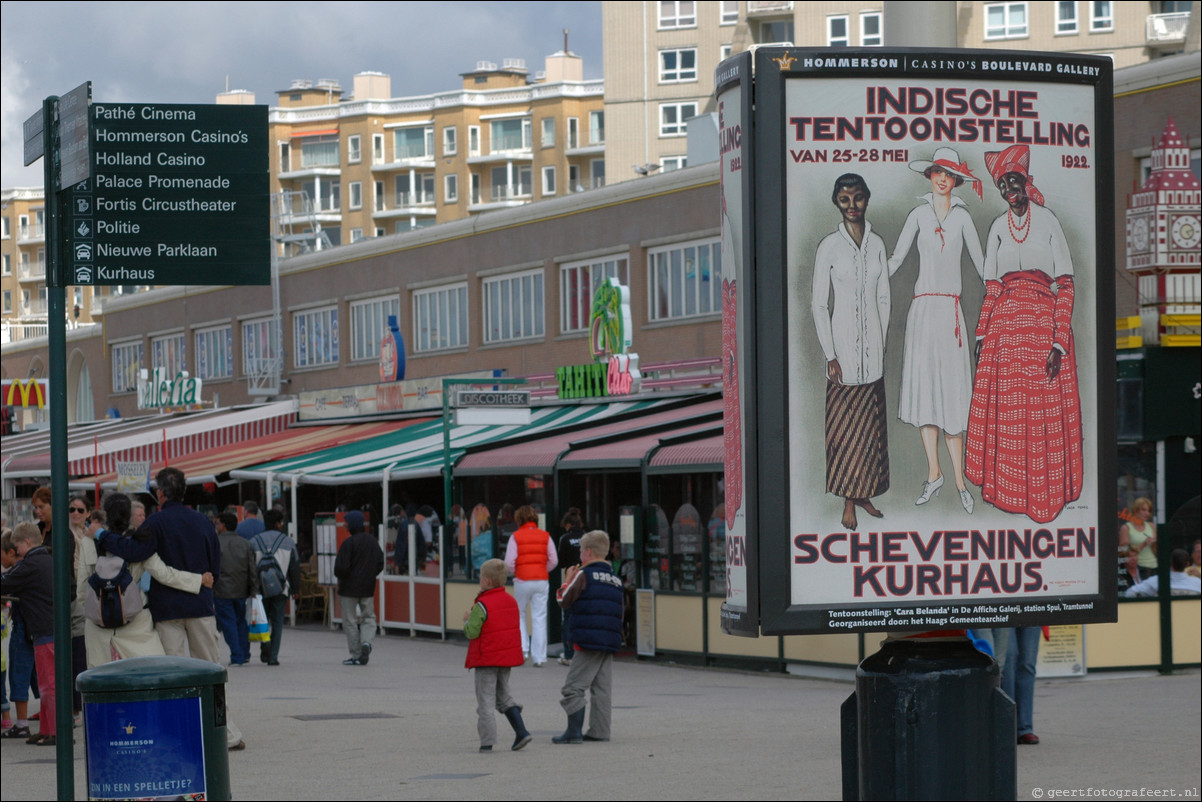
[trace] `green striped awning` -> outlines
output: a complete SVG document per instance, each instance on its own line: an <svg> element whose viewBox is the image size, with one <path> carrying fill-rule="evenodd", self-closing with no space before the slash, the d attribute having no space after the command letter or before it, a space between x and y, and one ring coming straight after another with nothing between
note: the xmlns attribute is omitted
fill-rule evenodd
<svg viewBox="0 0 1202 802"><path fill-rule="evenodd" d="M390 479L419 478L441 475L444 458L443 420L439 418L430 418L398 430L355 442L286 459L263 463L230 472L231 477L244 480L273 480L333 485L383 482L386 472ZM638 414L670 403L671 399L594 404L557 405L533 408L531 423L518 425L450 425L450 456L452 464L463 454L466 448L513 439L536 437L564 427L584 426L626 414Z"/></svg>

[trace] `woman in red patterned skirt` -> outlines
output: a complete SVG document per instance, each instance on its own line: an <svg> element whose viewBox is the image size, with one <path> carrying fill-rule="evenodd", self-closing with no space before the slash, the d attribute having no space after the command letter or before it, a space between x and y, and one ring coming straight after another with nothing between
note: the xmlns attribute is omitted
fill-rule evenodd
<svg viewBox="0 0 1202 802"><path fill-rule="evenodd" d="M1028 146L1019 145L985 155L986 165L1009 209L993 223L987 238L984 272L986 293L976 331L978 362L968 423L966 476L981 487L983 500L1004 511L1023 514L1042 524L1054 520L1066 504L1080 497L1083 481L1081 409L1071 320L1074 294L1073 266L1064 233L1055 215L1044 207L1043 197L1030 178Z"/></svg>

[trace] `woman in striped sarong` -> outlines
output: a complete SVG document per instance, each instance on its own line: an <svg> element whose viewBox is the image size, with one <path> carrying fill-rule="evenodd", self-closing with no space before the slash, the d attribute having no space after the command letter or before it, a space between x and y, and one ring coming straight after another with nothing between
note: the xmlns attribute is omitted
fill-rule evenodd
<svg viewBox="0 0 1202 802"><path fill-rule="evenodd" d="M837 178L831 198L843 218L836 231L823 239L816 250L811 302L817 333L826 361L826 407L825 412L826 490L845 500L841 522L848 530L857 528L856 507L879 519L882 515L870 499L889 490L889 474L883 359L891 303L885 243L872 230L865 217L871 192L860 175L848 173Z"/></svg>
<svg viewBox="0 0 1202 802"><path fill-rule="evenodd" d="M966 476L980 486L983 500L1004 511L1022 514L1041 524L1054 520L1066 504L1079 498L1083 484L1083 433L1073 330L1074 270L1066 238L1056 216L1044 207L1044 199L1030 177L1028 146L1018 145L985 155L986 165L1009 209L993 223L987 238L984 274L987 290L976 331L978 363L970 409L966 448Z"/></svg>

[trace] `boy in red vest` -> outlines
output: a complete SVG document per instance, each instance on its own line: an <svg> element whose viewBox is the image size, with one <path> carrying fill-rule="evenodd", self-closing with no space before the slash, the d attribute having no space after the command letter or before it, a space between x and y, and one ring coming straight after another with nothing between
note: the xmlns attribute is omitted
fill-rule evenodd
<svg viewBox="0 0 1202 802"><path fill-rule="evenodd" d="M512 750L520 750L533 739L522 721L521 709L510 696L508 685L511 668L523 664L518 605L504 588L508 569L501 559L489 559L480 568L480 591L471 609L464 613L464 634L469 640L465 667L475 669L475 682L481 753L491 751L497 737L493 707L506 716L516 735Z"/></svg>

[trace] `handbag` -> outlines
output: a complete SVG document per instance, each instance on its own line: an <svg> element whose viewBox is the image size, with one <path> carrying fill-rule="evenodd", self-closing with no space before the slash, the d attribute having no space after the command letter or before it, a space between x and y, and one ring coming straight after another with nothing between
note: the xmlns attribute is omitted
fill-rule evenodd
<svg viewBox="0 0 1202 802"><path fill-rule="evenodd" d="M256 595L250 601L248 608L249 641L264 643L270 641L270 628L261 595Z"/></svg>

